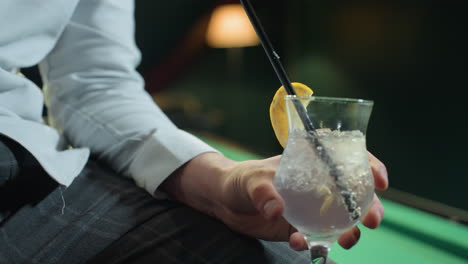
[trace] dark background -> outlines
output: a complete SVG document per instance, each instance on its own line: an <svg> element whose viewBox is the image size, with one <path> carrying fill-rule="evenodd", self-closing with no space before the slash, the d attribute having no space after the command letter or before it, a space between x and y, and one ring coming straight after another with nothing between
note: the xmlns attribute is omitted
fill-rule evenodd
<svg viewBox="0 0 468 264"><path fill-rule="evenodd" d="M317 1L309 0L275 1L258 0L252 1L292 81L303 82L313 89L316 95L373 99L375 104L367 132L367 148L387 165L392 189L413 195L410 199L423 198L427 207L436 207L438 203L466 211L443 211L455 219L468 211L467 107L466 90L468 83L466 76L467 47L466 30L468 22L461 6L433 1L424 1L401 4L394 1ZM268 108L274 93L280 84L261 46L238 49L215 49L207 46L204 39L211 12L216 5L232 1L211 0L203 1L173 0L169 1L136 1L136 39L143 56L139 70L147 82L147 88L166 113L182 128L204 135L212 135L234 143L262 156L278 155L282 151L272 131L269 119ZM34 78L35 71L26 72ZM409 200L403 196L402 201Z"/></svg>
<svg viewBox="0 0 468 264"><path fill-rule="evenodd" d="M292 80L305 83L313 89L316 95L361 98L375 100L375 105L368 130L368 149L385 162L390 174L390 181L393 188L468 211L467 126L465 91L467 87L466 70L467 49L466 32L467 22L461 6L428 1L402 4L392 1L322 1L302 0L272 1L252 1ZM260 46L244 48L238 53L242 55L236 64L229 60L229 50L208 48L204 42L204 34L211 9L222 1L180 1L137 2L137 41L144 55L140 70L148 81L148 89L155 97L179 125L190 130L208 132L239 144L261 155L267 156L282 153L269 124L268 109L272 96L280 84Z"/></svg>

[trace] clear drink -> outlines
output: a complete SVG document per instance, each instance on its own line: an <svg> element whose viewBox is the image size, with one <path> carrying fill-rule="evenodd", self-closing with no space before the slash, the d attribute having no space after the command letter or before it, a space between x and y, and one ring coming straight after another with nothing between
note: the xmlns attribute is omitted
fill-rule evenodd
<svg viewBox="0 0 468 264"><path fill-rule="evenodd" d="M373 196L374 183L368 160L368 156L365 145L365 136L359 131L328 131L318 133L318 138L322 145L318 147L313 145L310 134L301 130L292 130L290 134L287 147L284 152L277 172L276 187L286 203L284 217L302 233L308 236L312 236L315 242L333 242L337 236L354 226L358 221L350 217L344 201L330 173L330 168L319 155L325 147L338 169L342 171L341 179L346 188L354 194L358 208L363 212L367 211Z"/></svg>
<svg viewBox="0 0 468 264"><path fill-rule="evenodd" d="M322 260L326 261L329 248L339 235L356 225L366 212L371 204L374 194L374 183L367 152L365 135L369 118L372 110L373 102L364 100L340 98L316 97L311 96L305 97L285 96L288 117L289 133L288 140L275 176L275 186L285 202L285 210L283 214L286 220L301 232L304 236L311 252L313 263Z"/></svg>

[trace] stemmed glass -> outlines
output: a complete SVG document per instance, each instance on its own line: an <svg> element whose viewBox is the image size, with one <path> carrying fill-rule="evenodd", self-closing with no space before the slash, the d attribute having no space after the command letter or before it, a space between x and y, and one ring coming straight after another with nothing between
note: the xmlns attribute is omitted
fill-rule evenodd
<svg viewBox="0 0 468 264"><path fill-rule="evenodd" d="M285 202L285 210L283 214L286 220L303 234L310 250L313 263L326 263L331 245L337 240L338 236L358 223L370 206L374 192L374 183L367 152L365 135L369 118L373 107L373 101L354 99L322 97L300 97L289 95L285 97L288 115L289 131L288 141L283 153L275 178L275 186ZM315 127L315 131L306 131L297 112L298 101L302 104Z"/></svg>

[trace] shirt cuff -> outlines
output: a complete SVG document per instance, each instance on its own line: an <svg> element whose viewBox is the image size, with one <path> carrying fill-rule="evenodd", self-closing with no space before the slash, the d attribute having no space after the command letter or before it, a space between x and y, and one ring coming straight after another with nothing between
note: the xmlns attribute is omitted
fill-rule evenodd
<svg viewBox="0 0 468 264"><path fill-rule="evenodd" d="M173 172L184 164L198 155L207 152L219 152L196 137L180 129L167 129L165 130L157 130L149 136L138 150L134 159L130 166L129 170L130 174L135 181L137 185L147 190L151 195L155 196L155 192L159 185Z"/></svg>

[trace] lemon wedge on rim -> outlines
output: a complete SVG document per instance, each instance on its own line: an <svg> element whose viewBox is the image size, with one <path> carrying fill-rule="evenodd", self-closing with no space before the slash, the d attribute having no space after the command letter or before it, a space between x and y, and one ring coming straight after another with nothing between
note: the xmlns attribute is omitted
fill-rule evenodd
<svg viewBox="0 0 468 264"><path fill-rule="evenodd" d="M286 108L286 103L284 97L288 94L282 85L276 92L274 96L270 105L269 111L271 124L277 139L281 146L285 148L288 137L289 132L288 123L288 118ZM313 90L304 84L296 82L293 82L292 85L293 86L297 96L309 96L313 94Z"/></svg>

